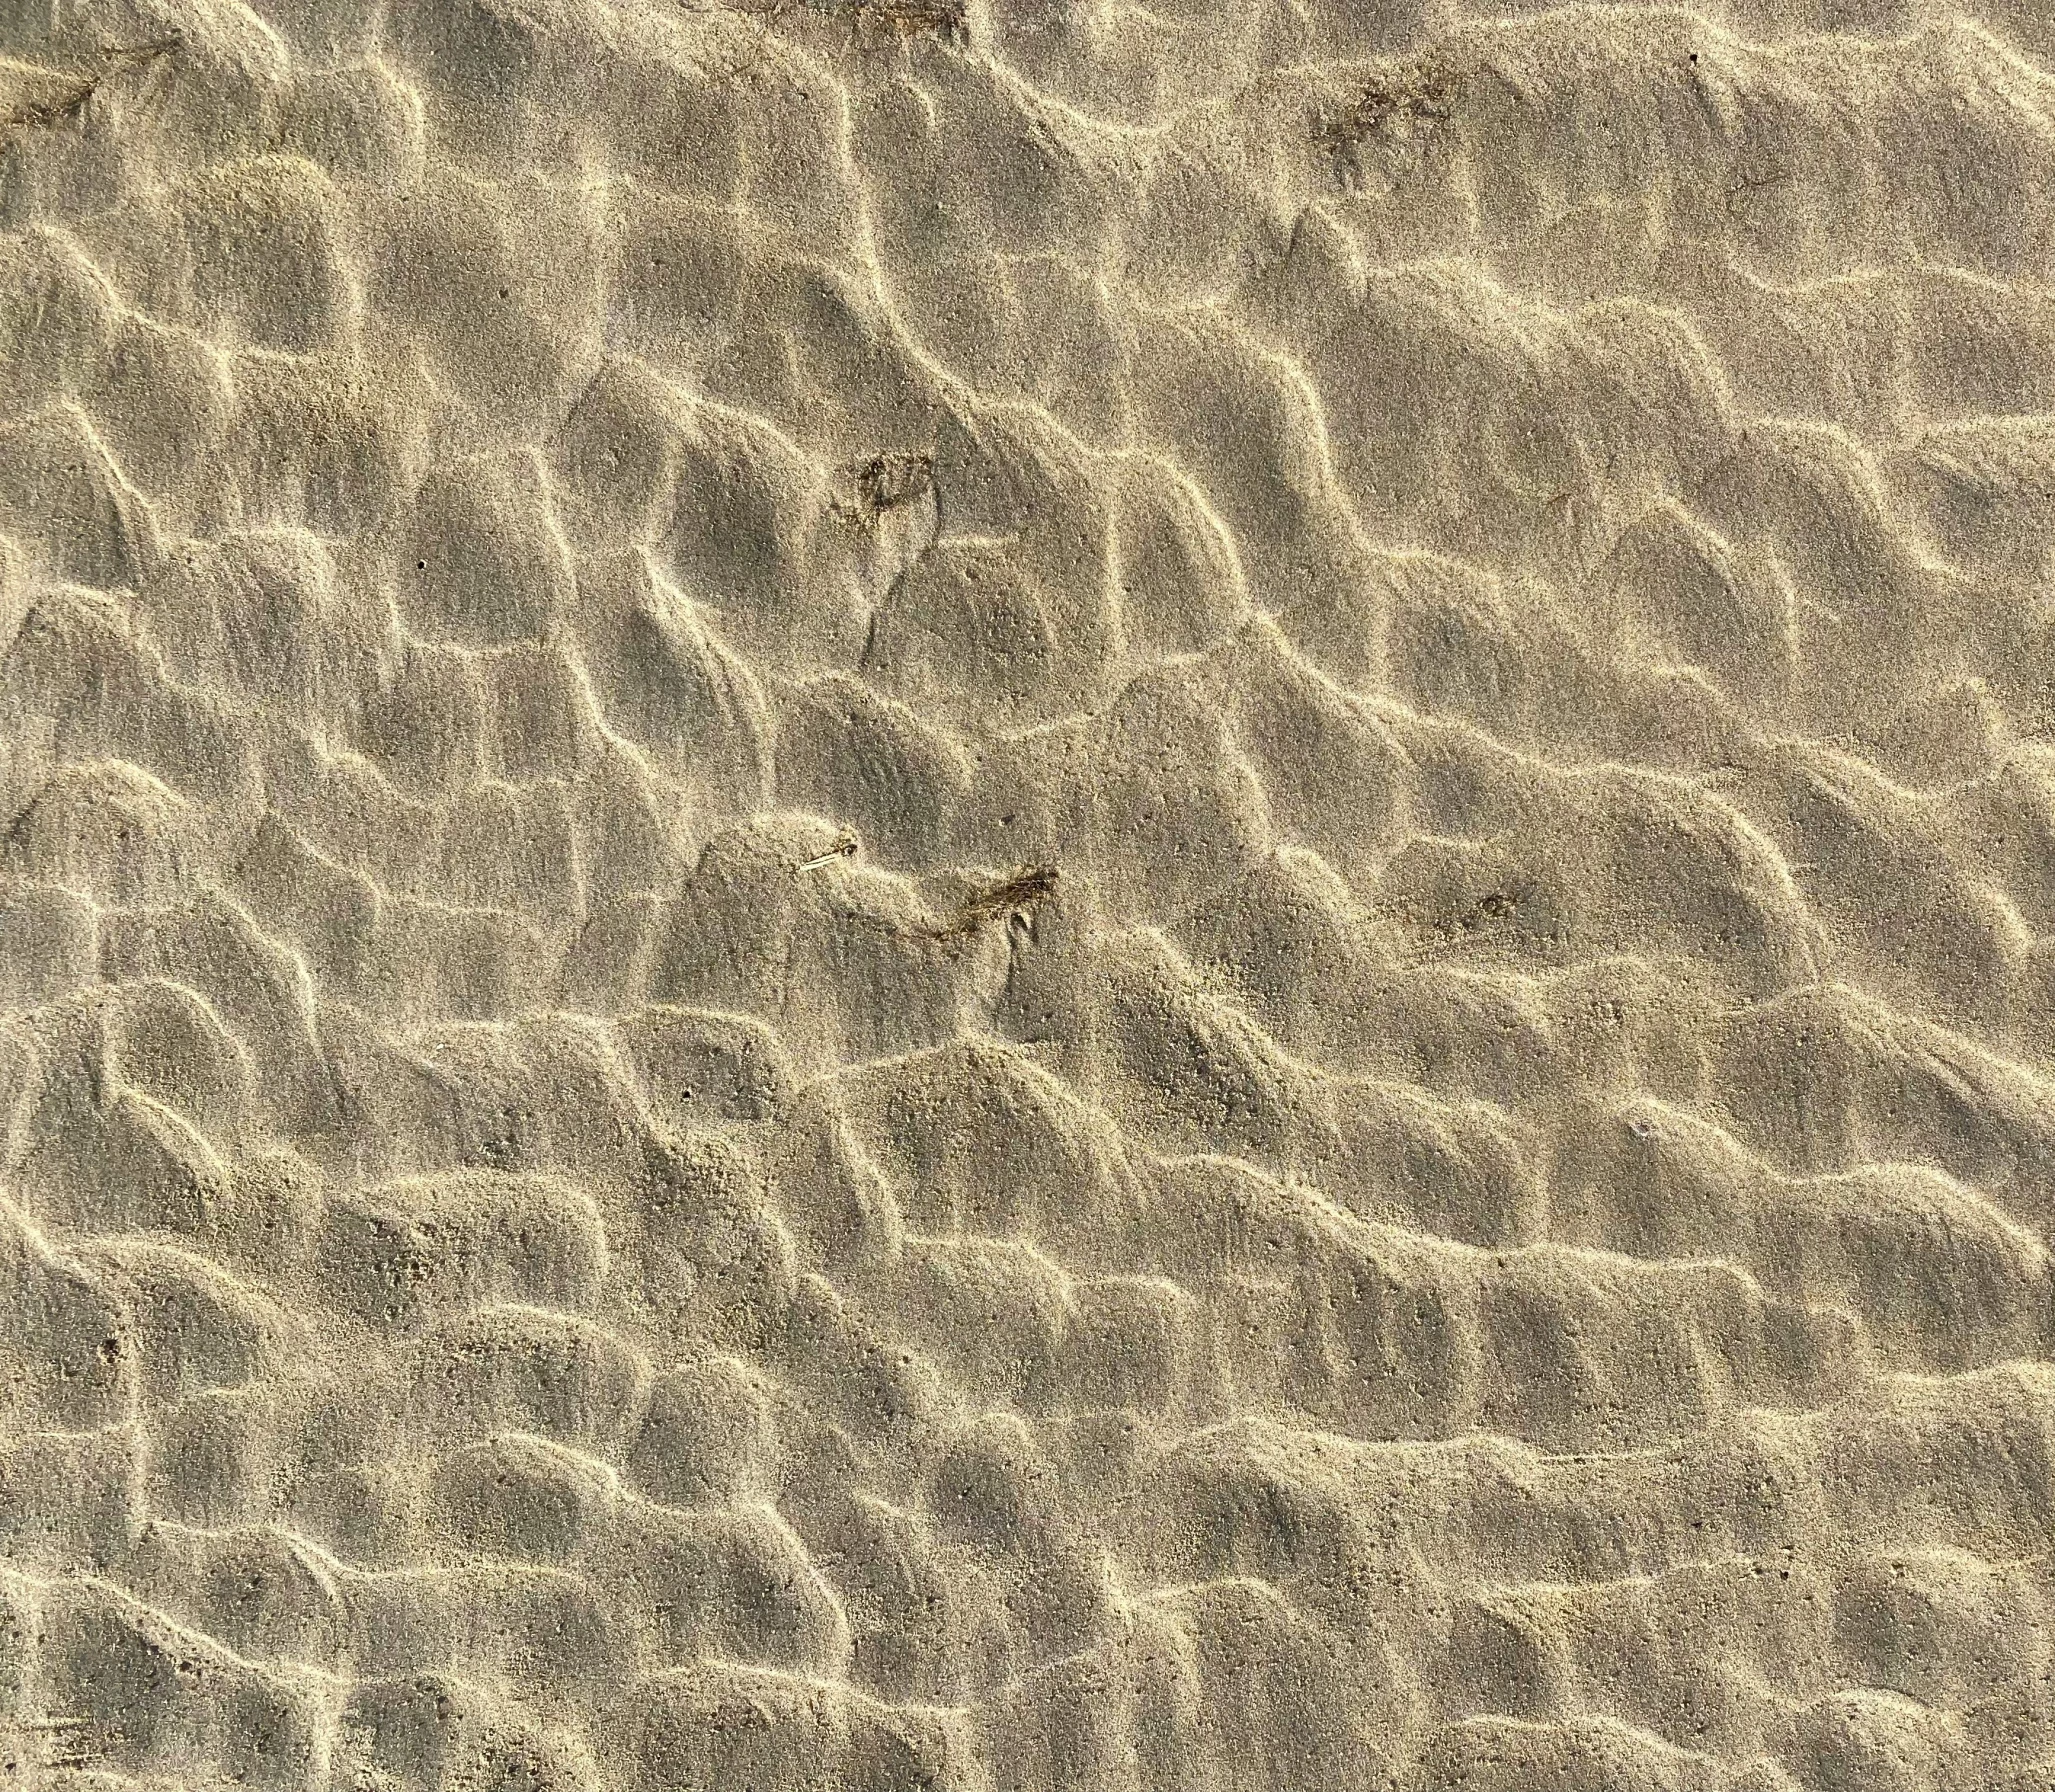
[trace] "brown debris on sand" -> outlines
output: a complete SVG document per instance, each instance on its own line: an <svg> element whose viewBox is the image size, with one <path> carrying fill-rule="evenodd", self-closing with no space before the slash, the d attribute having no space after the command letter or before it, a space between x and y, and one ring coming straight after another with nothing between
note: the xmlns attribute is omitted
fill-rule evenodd
<svg viewBox="0 0 2055 1792"><path fill-rule="evenodd" d="M6 129L33 129L67 122L79 117L96 92L112 77L134 68L145 67L182 46L184 36L175 32L136 45L107 47L102 53L100 65L88 75L67 75L51 70L31 70L23 72L45 77L55 88L46 98L21 100L0 122Z"/></svg>
<svg viewBox="0 0 2055 1792"><path fill-rule="evenodd" d="M1425 139L1453 122L1466 79L1460 72L1432 61L1418 60L1372 74L1345 105L1316 105L1312 120L1312 140L1329 154L1344 185L1355 185L1363 179L1366 152L1376 149L1388 163L1403 163L1416 157Z"/></svg>
<svg viewBox="0 0 2055 1792"><path fill-rule="evenodd" d="M962 902L954 916L932 930L932 936L943 941L971 937L992 921L1029 915L1055 892L1061 874L1054 865L1024 866L1005 878L975 890Z"/></svg>
<svg viewBox="0 0 2055 1792"><path fill-rule="evenodd" d="M845 494L835 500L835 507L845 516L866 527L874 526L887 514L916 503L933 490L933 456L920 451L888 450L853 468L845 469L842 477L848 482Z"/></svg>
<svg viewBox="0 0 2055 1792"><path fill-rule="evenodd" d="M969 35L968 10L964 0L830 0L825 10L848 21L858 36L883 32L902 42L919 37L930 37L955 49L967 46Z"/></svg>
<svg viewBox="0 0 2055 1792"><path fill-rule="evenodd" d="M927 37L956 50L967 46L970 38L966 0L712 0L712 7L693 10L718 10L744 14L770 23L806 14L838 21L846 27L848 44L873 46L882 36L902 45Z"/></svg>

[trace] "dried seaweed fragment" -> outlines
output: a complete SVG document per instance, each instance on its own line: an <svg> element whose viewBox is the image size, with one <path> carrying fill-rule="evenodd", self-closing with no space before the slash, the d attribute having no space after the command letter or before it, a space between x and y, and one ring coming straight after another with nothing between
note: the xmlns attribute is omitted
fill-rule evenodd
<svg viewBox="0 0 2055 1792"><path fill-rule="evenodd" d="M967 0L826 0L826 10L849 21L855 33L884 31L901 41L925 35L952 47L964 47L970 39Z"/></svg>
<svg viewBox="0 0 2055 1792"><path fill-rule="evenodd" d="M1375 73L1366 80L1353 99L1340 106L1316 105L1312 121L1313 140L1333 158L1339 175L1349 185L1363 178L1365 152L1375 147L1389 164L1407 161L1417 154L1424 140L1453 121L1464 84L1463 74L1434 62L1414 61Z"/></svg>
<svg viewBox="0 0 2055 1792"><path fill-rule="evenodd" d="M889 513L918 502L933 489L933 459L926 452L883 451L858 467L844 469L845 494L834 502L840 513L869 528Z"/></svg>
<svg viewBox="0 0 2055 1792"><path fill-rule="evenodd" d="M952 918L932 929L932 937L945 940L969 937L991 922L1028 916L1055 891L1060 875L1056 866L1023 866L1008 877L975 890L961 903Z"/></svg>
<svg viewBox="0 0 2055 1792"><path fill-rule="evenodd" d="M881 33L902 44L918 38L931 38L951 48L964 48L969 42L968 0L705 0L687 10L715 10L735 13L774 23L796 13L807 13L844 23L851 43L874 41Z"/></svg>
<svg viewBox="0 0 2055 1792"><path fill-rule="evenodd" d="M41 76L54 85L45 97L20 101L0 122L6 128L32 129L68 122L78 117L96 92L111 78L133 68L144 67L183 45L183 35L175 32L164 37L129 46L113 46L103 50L98 68L84 75L63 75L51 70L27 70L29 74Z"/></svg>

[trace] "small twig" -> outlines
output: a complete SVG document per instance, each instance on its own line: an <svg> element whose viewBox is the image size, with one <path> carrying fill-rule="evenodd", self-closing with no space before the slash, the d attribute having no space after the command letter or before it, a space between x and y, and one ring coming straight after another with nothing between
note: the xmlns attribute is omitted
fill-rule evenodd
<svg viewBox="0 0 2055 1792"><path fill-rule="evenodd" d="M839 858L853 858L859 850L859 839L854 829L844 828L836 836L834 842L828 850L800 864L798 870L811 871L825 866Z"/></svg>
<svg viewBox="0 0 2055 1792"><path fill-rule="evenodd" d="M1793 178L1789 168L1778 166L1766 175L1752 177L1745 174L1726 189L1725 207L1730 216L1735 214L1735 201L1745 194L1752 195L1756 192L1786 184Z"/></svg>

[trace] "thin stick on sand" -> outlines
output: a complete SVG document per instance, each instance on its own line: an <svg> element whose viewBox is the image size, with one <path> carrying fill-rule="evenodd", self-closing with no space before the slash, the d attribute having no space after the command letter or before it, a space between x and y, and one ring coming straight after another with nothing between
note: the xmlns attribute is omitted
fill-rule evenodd
<svg viewBox="0 0 2055 1792"><path fill-rule="evenodd" d="M839 858L853 858L859 849L859 838L853 829L844 828L837 835L834 842L828 850L800 864L797 868L802 871L811 871L824 867Z"/></svg>

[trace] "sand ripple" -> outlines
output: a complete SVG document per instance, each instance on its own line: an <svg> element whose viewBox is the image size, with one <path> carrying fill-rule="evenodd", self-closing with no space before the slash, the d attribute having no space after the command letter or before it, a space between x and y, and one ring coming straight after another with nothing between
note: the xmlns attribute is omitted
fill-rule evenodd
<svg viewBox="0 0 2055 1792"><path fill-rule="evenodd" d="M0 1752L19 1785L334 1788L1582 1789L2021 1788L2055 1773L2055 1081L2055 644L2046 585L2055 532L2055 26L2027 0L1753 0L1686 8L970 1L131 0L19 8L0 27L0 1110Z"/></svg>

